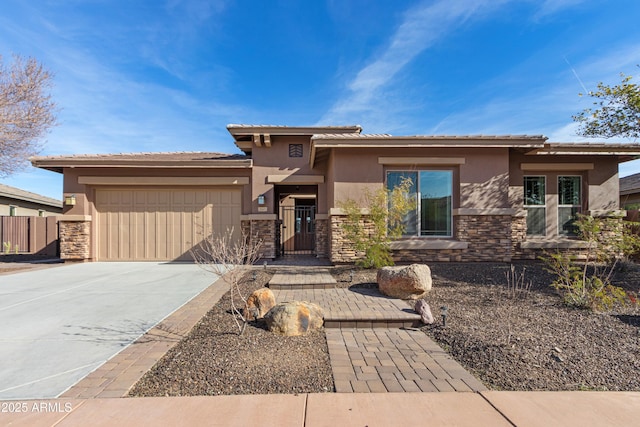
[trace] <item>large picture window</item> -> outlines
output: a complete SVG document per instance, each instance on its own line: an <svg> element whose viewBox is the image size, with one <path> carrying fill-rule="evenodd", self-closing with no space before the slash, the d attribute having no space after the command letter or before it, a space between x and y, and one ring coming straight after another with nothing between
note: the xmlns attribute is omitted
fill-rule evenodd
<svg viewBox="0 0 640 427"><path fill-rule="evenodd" d="M558 176L558 231L560 235L575 236L577 233L577 228L575 225L577 214L581 212L582 201L581 180L581 176Z"/></svg>
<svg viewBox="0 0 640 427"><path fill-rule="evenodd" d="M412 183L410 192L417 202L415 209L406 216L405 223L405 235L416 236L452 237L452 206L453 172L445 170L423 170L421 171L395 171L387 173L387 189L391 190L398 185L405 179L410 179Z"/></svg>
<svg viewBox="0 0 640 427"><path fill-rule="evenodd" d="M524 206L527 213L527 227L526 234L534 236L546 236L546 185L544 176L526 176L524 179Z"/></svg>

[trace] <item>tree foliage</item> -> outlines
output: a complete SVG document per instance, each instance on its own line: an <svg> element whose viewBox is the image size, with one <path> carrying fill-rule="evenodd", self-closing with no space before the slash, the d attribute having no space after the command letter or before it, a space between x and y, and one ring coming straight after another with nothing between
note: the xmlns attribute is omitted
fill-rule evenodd
<svg viewBox="0 0 640 427"><path fill-rule="evenodd" d="M41 148L41 139L56 122L55 115L55 105L48 91L52 84L52 74L33 58L25 59L14 54L12 64L5 64L0 55L0 177L8 176L18 171L25 166L25 162L29 157L38 153Z"/></svg>
<svg viewBox="0 0 640 427"><path fill-rule="evenodd" d="M619 85L611 86L599 82L597 91L590 91L588 95L597 99L594 103L595 108L589 108L574 116L574 120L580 123L579 134L588 137L602 137L606 138L619 137L638 138L640 134L640 86L631 82L632 76L621 75L622 80Z"/></svg>
<svg viewBox="0 0 640 427"><path fill-rule="evenodd" d="M405 230L405 219L410 210L415 208L415 198L411 197L410 190L413 182L408 177L391 191L382 188L376 192L364 191L364 214L363 208L358 202L352 199L348 199L341 203L340 207L346 212L346 218L342 225L345 237L353 246L359 258L355 264L367 268L377 268L394 264L391 254L390 245L391 240L400 238Z"/></svg>

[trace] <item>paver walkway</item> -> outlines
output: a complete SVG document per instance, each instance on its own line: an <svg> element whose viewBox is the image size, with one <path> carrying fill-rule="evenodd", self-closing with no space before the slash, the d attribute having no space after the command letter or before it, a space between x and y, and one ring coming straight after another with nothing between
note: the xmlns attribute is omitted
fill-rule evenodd
<svg viewBox="0 0 640 427"><path fill-rule="evenodd" d="M370 329L325 329L335 384L336 392L408 392L481 391L486 390L484 385L463 368L422 332L418 330L382 328Z"/></svg>
<svg viewBox="0 0 640 427"><path fill-rule="evenodd" d="M383 295L377 289L361 288L336 288L337 284L327 269L306 269L308 270L282 271L273 276L270 285L278 302L300 300L314 302L325 310L325 329L336 392L398 392L483 391L487 388L422 332L410 327L419 323L420 316L413 311L405 301Z"/></svg>

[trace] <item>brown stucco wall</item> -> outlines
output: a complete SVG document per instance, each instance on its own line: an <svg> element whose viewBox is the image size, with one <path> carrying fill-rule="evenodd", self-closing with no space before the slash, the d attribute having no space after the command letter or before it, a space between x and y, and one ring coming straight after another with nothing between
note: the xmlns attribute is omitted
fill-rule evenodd
<svg viewBox="0 0 640 427"><path fill-rule="evenodd" d="M386 171L395 170L412 170L425 168L453 170L454 174L454 208L484 209L491 208L509 208L508 191L509 153L507 148L486 149L440 148L405 148L401 150L390 148L349 148L347 149L333 149L330 158L330 164L327 171L327 181L329 188L327 192L329 207L337 207L340 202L348 199L361 200L363 195L367 190L373 192L382 187L386 177ZM381 165L378 161L379 157L431 157L438 158L449 157L466 159L464 164L451 166L431 165Z"/></svg>
<svg viewBox="0 0 640 427"><path fill-rule="evenodd" d="M267 213L276 213L277 202L275 199L274 184L267 183L267 176L272 175L314 175L324 177L326 172L326 164L318 165L312 169L309 164L310 136L275 136L271 135L271 147L262 146L257 148L254 144L252 149L253 167L253 176L251 188L252 198L249 203L250 213L259 213L257 199L258 195L264 194L266 198ZM326 182L318 184L317 205L318 213L327 213ZM303 144L303 157L289 157L289 144Z"/></svg>

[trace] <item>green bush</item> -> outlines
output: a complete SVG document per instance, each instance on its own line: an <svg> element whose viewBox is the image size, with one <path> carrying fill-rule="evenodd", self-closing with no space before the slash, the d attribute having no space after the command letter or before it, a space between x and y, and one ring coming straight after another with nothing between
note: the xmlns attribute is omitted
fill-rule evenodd
<svg viewBox="0 0 640 427"><path fill-rule="evenodd" d="M345 221L341 224L346 238L361 257L356 260L356 265L366 268L378 268L394 264L391 254L390 244L391 240L401 237L405 230L404 220L409 211L414 208L416 202L409 193L413 182L409 179L405 179L391 191L382 188L376 192L364 191L364 214L363 208L356 200L348 199L338 205L346 212Z"/></svg>
<svg viewBox="0 0 640 427"><path fill-rule="evenodd" d="M587 243L582 259L578 259L575 255L560 252L546 255L543 259L549 271L555 274L556 278L551 286L562 293L564 302L568 305L598 311L610 310L616 304L626 304L633 300L633 296L629 295L621 288L612 284L612 276L619 261L631 255L640 248L640 238L631 232L629 224L611 219L601 219L579 214L576 224L580 238ZM605 230L616 230L615 237L600 242L601 233Z"/></svg>

